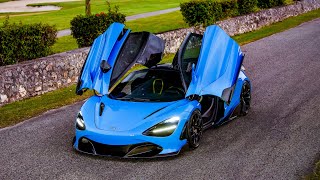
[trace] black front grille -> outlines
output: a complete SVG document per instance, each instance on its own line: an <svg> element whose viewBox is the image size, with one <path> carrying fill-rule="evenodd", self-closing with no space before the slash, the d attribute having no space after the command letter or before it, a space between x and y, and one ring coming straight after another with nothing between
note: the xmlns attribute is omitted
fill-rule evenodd
<svg viewBox="0 0 320 180"><path fill-rule="evenodd" d="M88 153L98 155L108 156L123 157L152 157L158 155L162 150L163 149L159 146L151 143L143 143L131 145L109 145L103 144L90 140L86 138L81 138L79 139L78 148L79 150Z"/></svg>

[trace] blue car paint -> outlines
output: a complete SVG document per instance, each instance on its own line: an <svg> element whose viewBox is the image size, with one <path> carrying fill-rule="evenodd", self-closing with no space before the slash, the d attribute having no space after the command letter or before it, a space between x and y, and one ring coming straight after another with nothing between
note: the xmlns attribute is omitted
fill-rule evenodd
<svg viewBox="0 0 320 180"><path fill-rule="evenodd" d="M193 111L197 109L202 110L199 101L184 99L172 102L132 102L116 100L107 97L112 69L106 73L102 73L100 69L100 64L102 60L106 60L113 68L116 58L130 31L129 29L120 41L116 39L123 29L124 25L117 23L113 23L106 32L95 40L84 68L81 78L82 83L80 89L86 88L93 89L104 96L93 96L88 99L81 108L82 115L85 122L86 130L80 130L76 129L76 136L74 148L78 150L78 145L80 137L85 137L96 142L109 145L127 145L147 142L157 144L163 148L159 155L179 152L186 143L186 139L180 140L180 136L186 123L190 117ZM218 123L223 123L239 104L241 91L244 81L250 81L242 70L239 74L235 74L235 69L239 69L241 65L243 55L238 45L217 26L209 26L205 32L201 51L198 64L195 70L195 75L190 84L187 94L196 94L203 95L207 94L221 97L223 90L236 84L230 103L224 103L225 113ZM166 137L156 137L143 135L142 133L151 127L174 116L180 116L180 121L174 133ZM101 117L99 115L99 108L101 102L106 106ZM223 43L218 45L212 41ZM203 76L210 73L210 76ZM153 113L160 108L160 111Z"/></svg>
<svg viewBox="0 0 320 180"><path fill-rule="evenodd" d="M94 89L100 94L104 95L108 93L111 75L112 73L112 69L105 73L103 73L100 67L102 60L106 60L111 67L113 67L115 63L118 54L121 48L130 32L130 30L127 30L123 37L119 41L118 39L119 35L123 30L125 26L120 23L113 23L106 31L97 38L95 40L92 46L84 66L81 77L80 76L81 86L76 90L89 89Z"/></svg>
<svg viewBox="0 0 320 180"><path fill-rule="evenodd" d="M224 116L219 120L218 120L217 124L225 123L223 121L228 121L227 116L228 118L237 107L240 103L240 97L243 83L246 81L250 84L250 80L249 79L242 70L241 70L239 74L238 79L237 78L235 89L232 96L230 104L224 103L224 107L225 111L224 112Z"/></svg>
<svg viewBox="0 0 320 180"><path fill-rule="evenodd" d="M214 95L222 98L222 93L224 89L231 87L235 82L238 76L239 70L242 64L243 54L240 49L239 45L231 38L219 27L215 25L213 25L206 28L203 38L202 43L200 54L196 68L187 92L186 97L193 94L202 95Z"/></svg>
<svg viewBox="0 0 320 180"><path fill-rule="evenodd" d="M106 96L102 96L101 100L105 105L105 107L102 116L99 115L100 103L97 103L95 107L95 123L97 128L103 130L123 131L127 131L132 129L146 122L146 117L151 113L149 112L154 112L160 109L171 105L174 102L166 102L150 103L134 102L126 101L112 100ZM143 109L145 111L140 111Z"/></svg>
<svg viewBox="0 0 320 180"><path fill-rule="evenodd" d="M191 114L196 109L201 109L200 104L196 101L191 101L184 99L178 101L166 103L136 102L135 103L110 99L106 96L101 97L95 96L91 96L81 108L86 127L85 131L76 129L76 140L74 147L79 150L78 147L79 137L85 137L96 142L111 145L125 145L143 143L148 142L156 144L164 148L160 154L177 153L186 144L186 140L179 140L184 126ZM107 104L118 103L118 111L126 111L131 112L137 109L137 107L145 107L144 112L152 113L154 110L154 106L159 106L159 104L167 106L163 112L160 111L145 119L135 116L131 116L129 113L127 117L122 119L116 113L115 117L111 115L107 118L102 120L106 121L110 120L106 127L121 127L119 123L120 121L124 124L129 123L130 120L137 122L136 124L132 124L132 126L124 131L114 129L104 130L98 128L94 119L97 115L99 111L92 111L92 107L99 106L101 99ZM142 134L147 129L174 116L179 116L180 120L177 128L171 136L163 137L158 137L146 136ZM111 119L117 120L119 121L111 121Z"/></svg>

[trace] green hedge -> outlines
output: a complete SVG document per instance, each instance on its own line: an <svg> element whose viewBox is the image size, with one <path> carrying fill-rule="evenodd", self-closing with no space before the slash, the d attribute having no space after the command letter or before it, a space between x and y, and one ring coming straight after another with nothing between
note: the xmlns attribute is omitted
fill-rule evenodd
<svg viewBox="0 0 320 180"><path fill-rule="evenodd" d="M212 24L224 18L231 17L239 15L238 8L237 0L227 0L220 2L219 2L212 0L191 0L193 1L182 3L180 5L180 10L182 14L185 21L186 22L191 26L199 25L202 24L207 25Z"/></svg>
<svg viewBox="0 0 320 180"><path fill-rule="evenodd" d="M188 2L180 3L180 10L183 16L185 22L191 26L203 25L205 26L213 24L217 21L222 20L226 18L240 15L244 15L255 11L259 8L269 8L277 6L285 5L287 0L192 0Z"/></svg>
<svg viewBox="0 0 320 180"><path fill-rule="evenodd" d="M185 22L191 26L199 25L202 24L206 25L211 24L216 21L219 20L222 15L222 8L220 3L212 1L204 0L191 0L193 1L182 3L180 5L180 10L183 16Z"/></svg>
<svg viewBox="0 0 320 180"><path fill-rule="evenodd" d="M9 23L8 18L0 28L0 66L18 63L22 61L29 60L49 55L51 51L51 46L55 43L56 39L57 30L54 26L50 26L46 24L37 23L35 24L23 24L21 23L17 24L13 23L13 24Z"/></svg>
<svg viewBox="0 0 320 180"><path fill-rule="evenodd" d="M77 43L79 47L84 47L91 46L95 38L96 38L105 31L108 27L108 26L114 22L118 22L123 23L125 22L125 15L119 12L118 11L118 7L116 6L114 10L110 8L110 4L108 4L109 8L107 13L102 12L102 13L91 15L83 16L85 15L79 15L72 19L70 23L71 25L71 29L73 37L77 40Z"/></svg>
<svg viewBox="0 0 320 180"><path fill-rule="evenodd" d="M270 8L278 6L285 5L285 1L287 0L258 0L258 7L261 8Z"/></svg>
<svg viewBox="0 0 320 180"><path fill-rule="evenodd" d="M242 14L248 14L254 12L257 7L258 1L259 0L238 0L239 8L239 13Z"/></svg>
<svg viewBox="0 0 320 180"><path fill-rule="evenodd" d="M238 16L239 14L239 9L238 5L237 0L223 0L225 1L221 1L220 3L222 7L222 18Z"/></svg>

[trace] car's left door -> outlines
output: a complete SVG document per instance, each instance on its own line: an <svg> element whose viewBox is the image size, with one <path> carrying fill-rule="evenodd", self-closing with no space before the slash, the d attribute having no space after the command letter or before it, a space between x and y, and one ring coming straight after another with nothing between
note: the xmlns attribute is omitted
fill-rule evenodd
<svg viewBox="0 0 320 180"><path fill-rule="evenodd" d="M164 49L164 41L160 38L148 32L137 32L131 33L129 29L124 29L124 25L119 23L114 23L101 35L95 39L82 70L77 86L76 93L80 95L86 90L89 89L95 90L97 94L105 95L109 93L112 88L130 69L135 64L140 64L149 67L156 65L161 60Z"/></svg>
<svg viewBox="0 0 320 180"><path fill-rule="evenodd" d="M110 70L114 65L117 54L120 50L126 39L130 31L130 30L125 31L123 24L117 23L112 23L106 31L95 39L90 51L82 68L79 78L76 90L76 94L80 95L88 89L96 90L95 91L100 94L107 94L109 88L111 72Z"/></svg>

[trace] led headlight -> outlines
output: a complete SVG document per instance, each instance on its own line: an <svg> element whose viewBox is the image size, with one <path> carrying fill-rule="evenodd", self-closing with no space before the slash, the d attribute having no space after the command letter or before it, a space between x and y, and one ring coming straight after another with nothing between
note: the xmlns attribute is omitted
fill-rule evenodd
<svg viewBox="0 0 320 180"><path fill-rule="evenodd" d="M83 117L81 113L81 111L80 111L77 116L76 121L76 128L80 130L85 130L85 125Z"/></svg>
<svg viewBox="0 0 320 180"><path fill-rule="evenodd" d="M144 132L142 133L145 135L150 136L165 137L171 135L177 127L181 117L175 116L171 118L161 122L150 128Z"/></svg>

